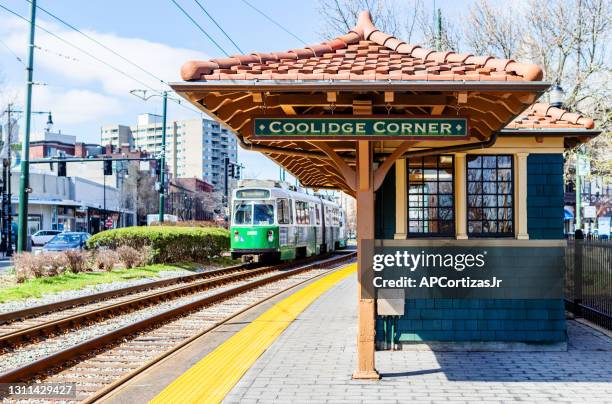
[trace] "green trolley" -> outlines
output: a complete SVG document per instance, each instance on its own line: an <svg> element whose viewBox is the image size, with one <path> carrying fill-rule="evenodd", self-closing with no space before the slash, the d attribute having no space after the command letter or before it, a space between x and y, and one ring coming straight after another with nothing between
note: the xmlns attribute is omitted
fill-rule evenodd
<svg viewBox="0 0 612 404"><path fill-rule="evenodd" d="M347 238L345 212L339 205L320 195L310 195L297 191L284 182L269 180L242 180L232 194L231 213L231 253L234 260L239 258L246 262L270 262L292 260L322 254L346 247Z"/></svg>

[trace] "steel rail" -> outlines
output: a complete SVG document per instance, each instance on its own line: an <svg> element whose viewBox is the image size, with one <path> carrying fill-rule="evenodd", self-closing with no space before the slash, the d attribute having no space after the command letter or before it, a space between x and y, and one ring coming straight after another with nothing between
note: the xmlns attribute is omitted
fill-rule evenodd
<svg viewBox="0 0 612 404"><path fill-rule="evenodd" d="M190 282L200 279L207 279L211 277L225 273L231 273L243 269L256 268L255 264L241 264L218 269L176 277L149 282L138 285L131 286L74 298L47 304L39 305L20 310L0 314L0 325L6 324L15 321L35 317L39 315L55 312L60 310L89 304L108 299L146 291L152 289L169 286L174 284ZM280 269L297 264L294 262L279 264L274 267ZM306 263L322 257L311 257L300 260L300 263Z"/></svg>
<svg viewBox="0 0 612 404"><path fill-rule="evenodd" d="M32 339L41 335L48 335L57 333L63 329L70 328L86 322L98 322L117 314L151 305L159 301L169 300L184 295L191 294L225 284L279 270L277 267L265 267L260 269L250 270L246 269L237 273L232 273L183 285L167 290L156 292L124 301L89 310L62 318L23 328L15 331L0 335L0 346L10 346L25 340Z"/></svg>
<svg viewBox="0 0 612 404"><path fill-rule="evenodd" d="M82 404L90 404L103 399L135 377L143 373L163 360L193 343L200 338L210 333L229 321L250 310L286 292L313 280L319 278L338 269L333 267L332 269L303 280L286 288L264 298L238 311L187 339L183 341L125 375L96 392L85 400L81 401ZM356 251L340 258L340 261L348 260L356 256Z"/></svg>
<svg viewBox="0 0 612 404"><path fill-rule="evenodd" d="M233 272L245 268L249 268L248 265L242 264L194 274L192 274L149 282L138 285L97 293L47 304L39 305L20 310L0 314L0 325L23 319L34 317L38 315L49 313L65 309L89 304L108 299L157 288L165 287L175 284L189 282L201 279L206 279L220 274Z"/></svg>
<svg viewBox="0 0 612 404"><path fill-rule="evenodd" d="M42 372L61 365L124 337L152 327L196 309L213 304L257 287L270 283L325 265L331 264L353 258L356 253L352 252L336 257L322 259L308 264L299 263L297 268L288 270L275 275L252 281L244 284L185 304L160 313L153 316L116 329L110 332L65 349L7 372L0 374L0 383L21 382L30 378Z"/></svg>

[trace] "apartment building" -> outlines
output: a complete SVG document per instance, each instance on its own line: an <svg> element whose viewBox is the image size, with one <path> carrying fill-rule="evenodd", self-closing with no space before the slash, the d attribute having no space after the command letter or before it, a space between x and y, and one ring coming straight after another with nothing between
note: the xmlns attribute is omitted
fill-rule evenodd
<svg viewBox="0 0 612 404"><path fill-rule="evenodd" d="M166 128L166 164L173 177L186 177L203 179L220 190L224 188L224 157L229 157L231 161L237 161L237 141L229 130L212 120L198 118L186 120L168 120ZM129 127L129 132L125 131L126 125L107 125L101 128L101 145L112 144L130 144L132 148L144 150L155 155L161 151L162 135L162 117L154 114L142 114L137 117L137 124Z"/></svg>

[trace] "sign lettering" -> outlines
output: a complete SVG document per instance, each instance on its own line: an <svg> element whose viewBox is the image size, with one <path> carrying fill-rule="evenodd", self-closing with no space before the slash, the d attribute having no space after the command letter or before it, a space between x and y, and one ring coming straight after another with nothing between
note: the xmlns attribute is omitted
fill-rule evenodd
<svg viewBox="0 0 612 404"><path fill-rule="evenodd" d="M377 140L400 139L404 140L415 139L438 139L445 140L464 139L469 136L469 122L467 118L455 116L405 117L373 116L336 116L314 117L279 117L263 116L254 118L254 138L260 140L299 140L303 139L312 140Z"/></svg>

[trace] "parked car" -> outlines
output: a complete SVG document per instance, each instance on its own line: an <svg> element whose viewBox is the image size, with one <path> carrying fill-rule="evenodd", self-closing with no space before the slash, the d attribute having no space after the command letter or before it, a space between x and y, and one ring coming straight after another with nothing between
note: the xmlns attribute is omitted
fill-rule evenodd
<svg viewBox="0 0 612 404"><path fill-rule="evenodd" d="M47 243L57 235L63 231L57 230L39 230L31 236L31 241L33 246L41 246Z"/></svg>
<svg viewBox="0 0 612 404"><path fill-rule="evenodd" d="M58 234L46 244L44 245L43 250L45 252L53 252L69 250L74 250L83 249L87 240L92 236L88 233L84 232L65 232Z"/></svg>

